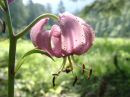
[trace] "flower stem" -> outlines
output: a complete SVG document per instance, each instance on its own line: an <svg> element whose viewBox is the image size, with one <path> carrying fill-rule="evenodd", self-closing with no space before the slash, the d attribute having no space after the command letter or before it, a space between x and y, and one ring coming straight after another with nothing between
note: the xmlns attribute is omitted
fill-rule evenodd
<svg viewBox="0 0 130 97"><path fill-rule="evenodd" d="M14 38L10 38L10 42L9 51L9 58L8 71L8 97L14 97L14 84L15 76L14 71L15 65L15 61L16 47L16 42L17 42L15 38L14 36Z"/></svg>
<svg viewBox="0 0 130 97"><path fill-rule="evenodd" d="M26 27L25 28L25 29L16 35L16 38L19 39L21 37L34 26L40 19L45 18L51 18L55 20L58 20L58 17L56 15L48 13L44 14L43 14L38 17L33 21Z"/></svg>
<svg viewBox="0 0 130 97"><path fill-rule="evenodd" d="M6 8L5 13L6 21L9 33L9 54L8 69L8 97L14 97L14 83L15 77L14 73L15 63L15 59L16 49L16 45L17 41L15 36L13 32L13 30L11 18L10 12L8 4L8 0L5 0L5 6Z"/></svg>

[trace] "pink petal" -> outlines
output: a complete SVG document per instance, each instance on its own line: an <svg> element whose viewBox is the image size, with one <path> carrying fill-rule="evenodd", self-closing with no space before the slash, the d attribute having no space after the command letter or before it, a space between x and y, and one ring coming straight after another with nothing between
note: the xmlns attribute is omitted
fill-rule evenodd
<svg viewBox="0 0 130 97"><path fill-rule="evenodd" d="M32 28L30 32L30 36L32 41L33 41L34 45L36 45L36 39L38 34L46 30L43 29L43 26L47 24L48 20L48 18L45 19L42 19L35 24Z"/></svg>
<svg viewBox="0 0 130 97"><path fill-rule="evenodd" d="M51 51L50 37L50 33L48 31L44 31L40 33L38 33L36 40L37 47L40 49L45 50L49 52Z"/></svg>
<svg viewBox="0 0 130 97"><path fill-rule="evenodd" d="M61 43L62 41L62 48L64 53L70 55L68 54L72 54L81 48L82 48L82 47L86 42L85 33L81 25L77 20L77 18L73 15L67 12L64 13L60 15L60 19L59 23L60 21L60 26L62 30L61 39L62 39Z"/></svg>
<svg viewBox="0 0 130 97"><path fill-rule="evenodd" d="M77 17L78 20L83 28L83 29L85 33L86 42L84 46L78 51L76 52L75 53L79 55L84 53L87 52L92 45L94 40L95 36L94 32L92 28L89 24L85 23L86 22L81 19L82 18Z"/></svg>
<svg viewBox="0 0 130 97"><path fill-rule="evenodd" d="M50 31L51 37L51 41L52 55L53 55L57 57L63 57L64 56L61 49L61 30L59 26L57 25L53 25L51 29L51 33Z"/></svg>
<svg viewBox="0 0 130 97"><path fill-rule="evenodd" d="M48 19L49 18L44 18L46 19L43 19L38 22L32 27L30 35L32 41L35 46L40 49L50 52L51 51L50 38L50 33L49 32L44 30L43 27L43 25L44 27L46 23L47 25Z"/></svg>

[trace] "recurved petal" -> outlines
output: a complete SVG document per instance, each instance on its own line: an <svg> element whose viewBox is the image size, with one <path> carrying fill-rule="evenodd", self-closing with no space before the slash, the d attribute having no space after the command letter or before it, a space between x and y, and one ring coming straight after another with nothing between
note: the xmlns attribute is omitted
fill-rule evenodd
<svg viewBox="0 0 130 97"><path fill-rule="evenodd" d="M51 50L50 39L50 35L49 31L44 30L43 27L44 26L47 24L48 20L48 18L44 18L46 19L43 19L36 23L32 28L30 34L31 39L34 45L38 48L49 52L50 54Z"/></svg>
<svg viewBox="0 0 130 97"><path fill-rule="evenodd" d="M62 57L65 55L62 53L61 46L61 30L59 26L57 25L53 25L51 29L50 36L51 34L51 45L52 51L52 55L58 57Z"/></svg>
<svg viewBox="0 0 130 97"><path fill-rule="evenodd" d="M44 32L45 30L44 31L43 26L45 26L48 22L48 18L44 18L46 19L42 19L35 24L32 28L30 32L30 37L34 45L36 46L36 43L37 37L39 34L40 33Z"/></svg>
<svg viewBox="0 0 130 97"><path fill-rule="evenodd" d="M83 30L87 33L91 32L91 36L92 42L93 42L95 38L95 34L93 29L92 26L87 23L82 19L78 17L77 18L77 19L83 28Z"/></svg>
<svg viewBox="0 0 130 97"><path fill-rule="evenodd" d="M79 55L84 53L87 52L92 45L95 37L95 34L92 28L89 24L85 23L85 21L84 21L80 18L78 16L78 20L83 28L83 29L85 33L85 38L86 42L83 47L78 51L80 52L74 52Z"/></svg>
<svg viewBox="0 0 130 97"><path fill-rule="evenodd" d="M38 34L36 38L36 44L37 48L47 51L50 53L51 53L51 48L50 39L50 35L49 31L45 31L38 33Z"/></svg>
<svg viewBox="0 0 130 97"><path fill-rule="evenodd" d="M79 51L80 47L81 49L82 47L86 42L85 35L85 33L81 25L77 19L76 16L73 15L67 12L66 12L60 15L60 21L59 21L61 29L62 29L61 39L62 47L64 53L70 55L68 54L73 54L75 52Z"/></svg>

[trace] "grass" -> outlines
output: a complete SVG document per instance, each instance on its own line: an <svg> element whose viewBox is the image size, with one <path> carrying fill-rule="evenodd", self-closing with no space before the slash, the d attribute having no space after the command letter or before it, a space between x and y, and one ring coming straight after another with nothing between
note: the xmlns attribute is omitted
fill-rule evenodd
<svg viewBox="0 0 130 97"><path fill-rule="evenodd" d="M130 62L130 39L112 38L97 38L95 41L94 45L91 50L87 53L83 55L79 56L75 56L75 63L80 65L78 66L74 66L75 69L74 72L78 77L78 80L75 86L73 88L72 84L74 80L74 76L71 73L67 74L63 73L61 76L56 79L56 86L57 87L53 88L52 83L52 74L58 71L58 69L60 66L62 62L62 58L56 59L58 58L55 58L56 62L54 62L46 56L38 54L32 55L28 57L27 58L16 76L15 91L17 92L15 93L16 97L53 97L54 95L57 97L65 96L70 97L74 96L75 97L126 97L130 97L129 89L130 87L130 75L129 77L130 71L129 72L130 66L129 67ZM8 40L4 40L0 42L0 93L0 97L6 97L7 91L7 83L7 71L8 49ZM23 54L29 50L33 49L34 47L30 41L24 40L20 40L18 41L17 50L17 54L16 59L17 57L17 62ZM90 80L87 80L88 71L83 75L81 72L81 67L80 69L81 64L85 64L85 65L88 70L91 66L93 68L93 72L92 76ZM118 64L115 63L115 58L117 58ZM114 56L117 55L117 57Z"/></svg>

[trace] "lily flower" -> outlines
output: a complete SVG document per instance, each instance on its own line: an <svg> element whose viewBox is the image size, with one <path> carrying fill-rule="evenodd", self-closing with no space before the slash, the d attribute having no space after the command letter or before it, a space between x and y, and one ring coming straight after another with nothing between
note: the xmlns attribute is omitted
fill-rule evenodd
<svg viewBox="0 0 130 97"><path fill-rule="evenodd" d="M73 69L72 66L71 57L69 56L76 55L80 55L86 53L90 48L93 44L94 39L95 35L93 30L91 26L83 20L82 19L67 12L64 13L60 14L59 17L58 23L57 25L53 25L50 30L45 30L44 26L48 23L49 18L46 18L42 19L33 26L30 32L30 36L33 43L38 49L43 50L47 52L51 55L59 58L63 57L64 61L63 60L63 65L65 65L65 61L67 56L70 64L71 70ZM62 66L62 70L59 72L63 71L64 66ZM66 69L68 70L68 65Z"/></svg>
<svg viewBox="0 0 130 97"><path fill-rule="evenodd" d="M80 55L88 51L88 49L92 46L95 34L94 36L94 33L92 27L80 18L73 15L67 12L60 14L59 19L59 25L53 25L50 31L48 31L43 28L48 22L49 18L42 19L32 27L30 35L32 41L36 47L42 50L44 50L46 51L53 56L58 57L63 57L71 55Z"/></svg>

